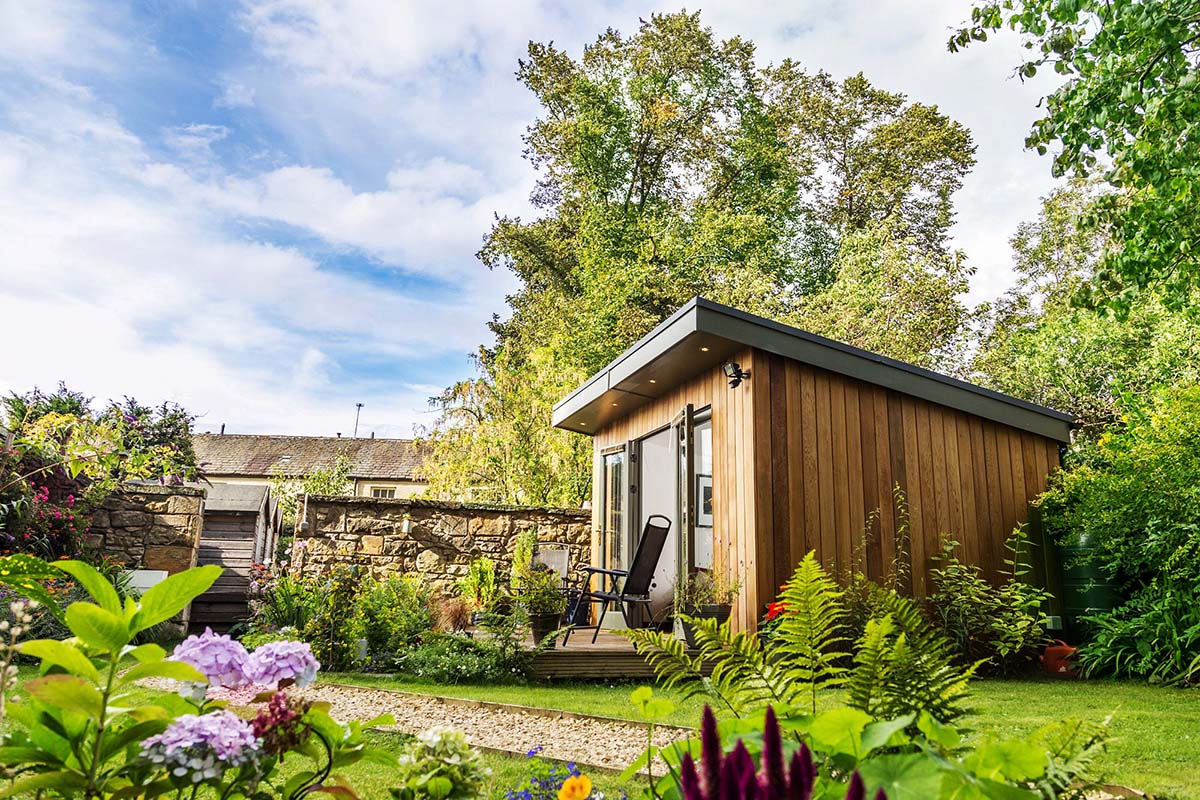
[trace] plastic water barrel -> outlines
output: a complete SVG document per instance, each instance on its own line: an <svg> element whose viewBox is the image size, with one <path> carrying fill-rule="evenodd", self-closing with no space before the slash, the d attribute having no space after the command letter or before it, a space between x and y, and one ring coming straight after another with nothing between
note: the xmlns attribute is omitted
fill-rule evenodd
<svg viewBox="0 0 1200 800"><path fill-rule="evenodd" d="M1119 587L1108 579L1090 557L1095 549L1086 544L1058 547L1063 579L1062 586L1063 613L1068 627L1077 631L1080 627L1079 621L1081 617L1117 608L1123 602Z"/></svg>

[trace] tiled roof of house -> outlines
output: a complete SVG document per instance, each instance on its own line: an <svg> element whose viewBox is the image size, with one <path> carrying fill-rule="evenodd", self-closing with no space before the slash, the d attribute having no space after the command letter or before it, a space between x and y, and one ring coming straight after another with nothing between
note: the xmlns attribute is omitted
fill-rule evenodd
<svg viewBox="0 0 1200 800"><path fill-rule="evenodd" d="M327 469L334 465L340 455L344 455L351 460L350 477L387 480L415 480L414 472L423 462L423 451L414 440L401 439L217 434L204 433L193 436L197 458L206 473L213 476L269 476L275 471L298 475L306 474L317 468Z"/></svg>

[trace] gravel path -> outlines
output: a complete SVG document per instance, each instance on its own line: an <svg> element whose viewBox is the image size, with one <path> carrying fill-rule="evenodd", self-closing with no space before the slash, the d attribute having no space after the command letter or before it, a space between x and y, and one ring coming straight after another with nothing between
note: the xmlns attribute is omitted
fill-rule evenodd
<svg viewBox="0 0 1200 800"><path fill-rule="evenodd" d="M462 731L473 745L524 756L530 749L540 746L545 757L595 767L622 770L642 753L646 746L646 727L637 723L603 719L541 709L535 714L517 707L344 685L317 684L302 690L292 689L288 691L309 700L329 702L331 716L341 721L370 719L381 714L392 714L398 723L389 729L415 734L437 725L448 725ZM250 706L259 688L235 690L215 688L208 692L209 699L227 701L233 706ZM655 733L655 744L661 747L689 735L684 729L658 727ZM175 687L173 681L152 679L142 682L154 688L172 692ZM656 773L664 769L660 760Z"/></svg>
<svg viewBox="0 0 1200 800"><path fill-rule="evenodd" d="M451 701L441 698L364 688L328 685L317 685L299 692L305 699L325 701L331 703L331 715L340 720L367 719L382 713L390 713L397 719L397 730L415 733L437 725L449 725L464 732L471 743L478 746L522 754L539 745L545 757L612 769L623 769L643 752L646 745L646 728L638 724L569 715L548 716L530 713L511 706L478 705ZM672 728L656 730L655 745L662 746L686 736L686 732Z"/></svg>

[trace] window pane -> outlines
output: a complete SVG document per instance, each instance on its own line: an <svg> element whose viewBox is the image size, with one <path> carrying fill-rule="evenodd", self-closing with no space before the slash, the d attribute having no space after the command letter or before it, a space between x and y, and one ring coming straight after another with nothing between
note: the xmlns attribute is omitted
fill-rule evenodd
<svg viewBox="0 0 1200 800"><path fill-rule="evenodd" d="M626 476L625 469L625 452L616 452L604 455L604 501L602 521L602 541L604 552L605 567L612 569L623 569L624 558L623 545L625 487Z"/></svg>
<svg viewBox="0 0 1200 800"><path fill-rule="evenodd" d="M712 428L711 420L706 420L695 424L693 436L695 451L694 457L695 481L694 499L696 504L695 527L692 549L695 567L703 569L711 569L713 560L713 473Z"/></svg>

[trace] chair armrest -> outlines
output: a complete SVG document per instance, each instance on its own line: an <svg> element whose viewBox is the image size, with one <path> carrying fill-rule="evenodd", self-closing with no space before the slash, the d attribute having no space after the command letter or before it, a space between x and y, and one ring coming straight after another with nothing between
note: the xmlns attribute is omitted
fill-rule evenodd
<svg viewBox="0 0 1200 800"><path fill-rule="evenodd" d="M590 573L598 573L618 577L628 577L628 570L620 570L608 569L591 566L583 566L581 569Z"/></svg>

